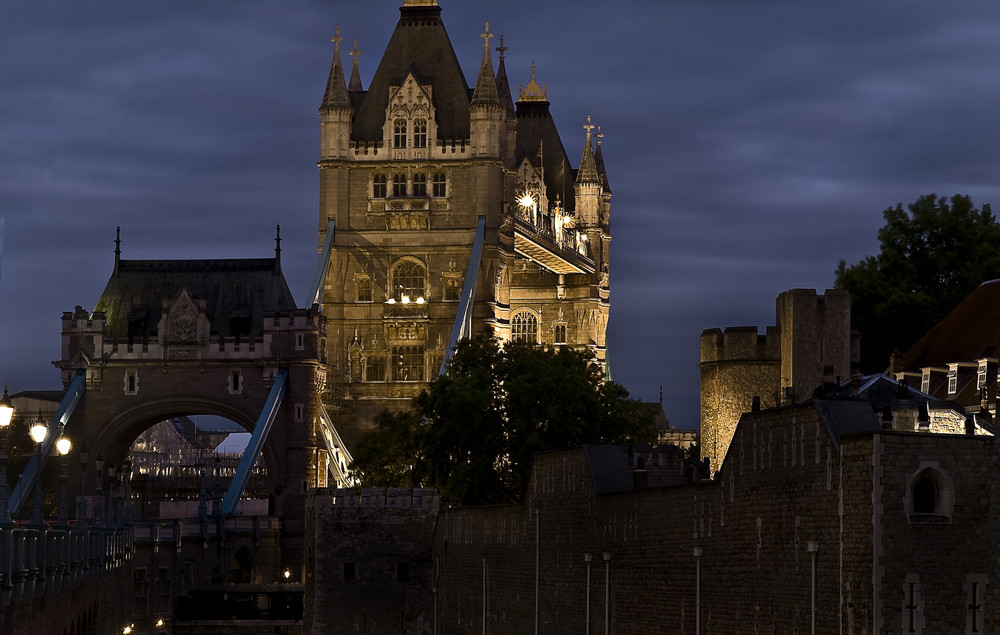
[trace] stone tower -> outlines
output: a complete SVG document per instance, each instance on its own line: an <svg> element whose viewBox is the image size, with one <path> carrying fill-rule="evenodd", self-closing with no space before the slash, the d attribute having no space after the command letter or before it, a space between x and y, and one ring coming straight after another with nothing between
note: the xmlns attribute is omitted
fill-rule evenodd
<svg viewBox="0 0 1000 635"><path fill-rule="evenodd" d="M574 170L552 119L545 88L532 77L513 102L504 61L505 46L500 38L498 67L493 63L489 23L482 34L484 51L470 89L444 26L436 0L404 0L398 22L368 88L361 83L356 42L349 80L342 64L339 29L334 41L334 56L320 112L321 130L319 241L323 245L331 219L334 229L329 268L320 288L320 302L328 323L328 359L333 369L327 401L340 413L338 425L349 448L377 411L402 408L436 376L449 347L464 292L472 292L465 334L488 331L503 341L519 339L547 346L565 346L592 351L598 363L605 364L609 293L610 191L601 149L602 136L587 119L580 169ZM470 263L480 217L486 221L480 261Z"/></svg>
<svg viewBox="0 0 1000 635"><path fill-rule="evenodd" d="M735 327L705 330L701 336L701 440L702 454L709 457L712 472L720 468L741 415L752 410L756 398L761 409L789 405L806 399L822 384L848 378L851 372L850 296L845 290L827 290L822 296L809 289L793 289L780 294L776 301L776 325L767 327L764 335L759 335L757 327Z"/></svg>

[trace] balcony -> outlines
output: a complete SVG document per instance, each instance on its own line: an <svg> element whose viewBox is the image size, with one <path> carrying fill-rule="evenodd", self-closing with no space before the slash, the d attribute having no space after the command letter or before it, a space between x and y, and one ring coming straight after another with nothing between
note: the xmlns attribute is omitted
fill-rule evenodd
<svg viewBox="0 0 1000 635"><path fill-rule="evenodd" d="M558 274L593 274L596 270L594 261L564 243L557 242L554 235L544 227L539 227L524 219L515 217L514 221L515 237L515 250L518 254L535 262L547 269Z"/></svg>

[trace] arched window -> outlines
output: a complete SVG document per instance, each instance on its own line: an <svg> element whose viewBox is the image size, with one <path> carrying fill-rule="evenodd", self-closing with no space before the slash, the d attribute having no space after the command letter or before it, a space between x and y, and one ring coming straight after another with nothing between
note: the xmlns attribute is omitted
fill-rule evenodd
<svg viewBox="0 0 1000 635"><path fill-rule="evenodd" d="M554 326L554 344L566 344L567 333L567 329L566 324L558 324Z"/></svg>
<svg viewBox="0 0 1000 635"><path fill-rule="evenodd" d="M433 186L432 193L434 197L445 197L447 194L446 175L442 172L434 173L433 177Z"/></svg>
<svg viewBox="0 0 1000 635"><path fill-rule="evenodd" d="M425 298L425 268L420 263L410 260L403 260L394 267L392 273L392 297L398 302L405 301L415 301L419 298Z"/></svg>
<svg viewBox="0 0 1000 635"><path fill-rule="evenodd" d="M913 483L912 494L912 509L914 514L933 514L937 509L939 501L938 485L932 475L926 471Z"/></svg>
<svg viewBox="0 0 1000 635"><path fill-rule="evenodd" d="M406 120L400 119L394 120L393 131L393 146L396 148L406 148L407 126Z"/></svg>
<svg viewBox="0 0 1000 635"><path fill-rule="evenodd" d="M513 341L534 344L538 344L538 321L536 316L532 313L528 311L522 311L515 314L511 321L511 335Z"/></svg>
<svg viewBox="0 0 1000 635"><path fill-rule="evenodd" d="M422 346L393 346L392 351L392 377L392 381L424 381L424 350Z"/></svg>
<svg viewBox="0 0 1000 635"><path fill-rule="evenodd" d="M950 476L938 466L936 462L922 462L920 469L912 475L909 481L905 497L905 506L910 522L950 522L954 507L954 485Z"/></svg>
<svg viewBox="0 0 1000 635"><path fill-rule="evenodd" d="M397 173L392 176L393 188L393 197L405 197L407 194L407 188L406 175L401 173Z"/></svg>
<svg viewBox="0 0 1000 635"><path fill-rule="evenodd" d="M414 120L413 141L413 148L425 148L427 145L427 121L422 119Z"/></svg>
<svg viewBox="0 0 1000 635"><path fill-rule="evenodd" d="M373 175L372 190L372 198L385 198L387 194L387 178L385 174L381 173Z"/></svg>
<svg viewBox="0 0 1000 635"><path fill-rule="evenodd" d="M414 197L423 197L427 196L427 177L425 173L413 173L412 184L412 192Z"/></svg>
<svg viewBox="0 0 1000 635"><path fill-rule="evenodd" d="M357 302L371 302L373 299L373 295L372 291L373 287L371 278L366 276L358 278L356 283L357 287Z"/></svg>

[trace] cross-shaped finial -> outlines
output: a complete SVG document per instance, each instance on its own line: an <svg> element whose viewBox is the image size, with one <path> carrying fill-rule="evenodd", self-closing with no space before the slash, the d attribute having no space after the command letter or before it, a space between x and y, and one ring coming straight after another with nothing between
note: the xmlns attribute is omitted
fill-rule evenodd
<svg viewBox="0 0 1000 635"><path fill-rule="evenodd" d="M358 40L355 39L353 42L353 50L348 54L353 57L356 62L358 58L362 53L358 48Z"/></svg>
<svg viewBox="0 0 1000 635"><path fill-rule="evenodd" d="M531 80L535 80L535 62L533 61L531 65Z"/></svg>
<svg viewBox="0 0 1000 635"><path fill-rule="evenodd" d="M583 127L586 131L588 142L589 142L591 136L591 132L595 127L591 122L591 117L589 114L587 117L587 123Z"/></svg>
<svg viewBox="0 0 1000 635"><path fill-rule="evenodd" d="M495 36L489 32L489 24L488 20L485 24L485 32L481 36L484 40L484 47L488 52L489 44L489 40Z"/></svg>
<svg viewBox="0 0 1000 635"><path fill-rule="evenodd" d="M504 37L502 33L500 36L500 46L495 49L499 52L501 61L504 59L504 55L508 48L504 44Z"/></svg>
<svg viewBox="0 0 1000 635"><path fill-rule="evenodd" d="M339 48L340 42L344 39L340 35L340 28L338 24L335 28L335 36L329 41L334 42L335 46L335 50L339 52Z"/></svg>
<svg viewBox="0 0 1000 635"><path fill-rule="evenodd" d="M602 140L604 137L603 133L601 132L601 128L598 124L597 129L597 133L594 135L597 140L597 144L600 145Z"/></svg>

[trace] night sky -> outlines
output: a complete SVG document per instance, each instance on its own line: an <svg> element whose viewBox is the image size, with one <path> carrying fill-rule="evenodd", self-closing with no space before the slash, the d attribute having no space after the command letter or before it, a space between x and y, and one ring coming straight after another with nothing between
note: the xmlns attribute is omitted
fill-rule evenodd
<svg viewBox="0 0 1000 635"><path fill-rule="evenodd" d="M774 324L774 299L783 289L831 287L839 259L852 263L877 252L882 210L927 193L971 195L976 203L1000 203L1000 4L993 0L840 2L689 0L665 2L527 1L483 3L442 0L443 18L470 85L481 61L483 21L505 36L511 89L528 82L533 60L571 160L578 165L588 113L605 133L603 149L612 189L612 311L608 337L614 377L639 399L654 401L662 384L666 415L678 427L697 427L699 335L704 328ZM78 305L92 310L112 270L115 227L121 225L123 258L235 258L272 256L274 225L281 223L284 271L298 303L304 303L317 256L319 119L317 113L332 57L334 26L340 23L345 51L359 39L362 80L367 87L397 19L400 1L332 2L110 0L99 2L34 0L0 3L0 212L3 240L0 315L0 381L15 391L61 387L50 361L60 357L60 315Z"/></svg>

